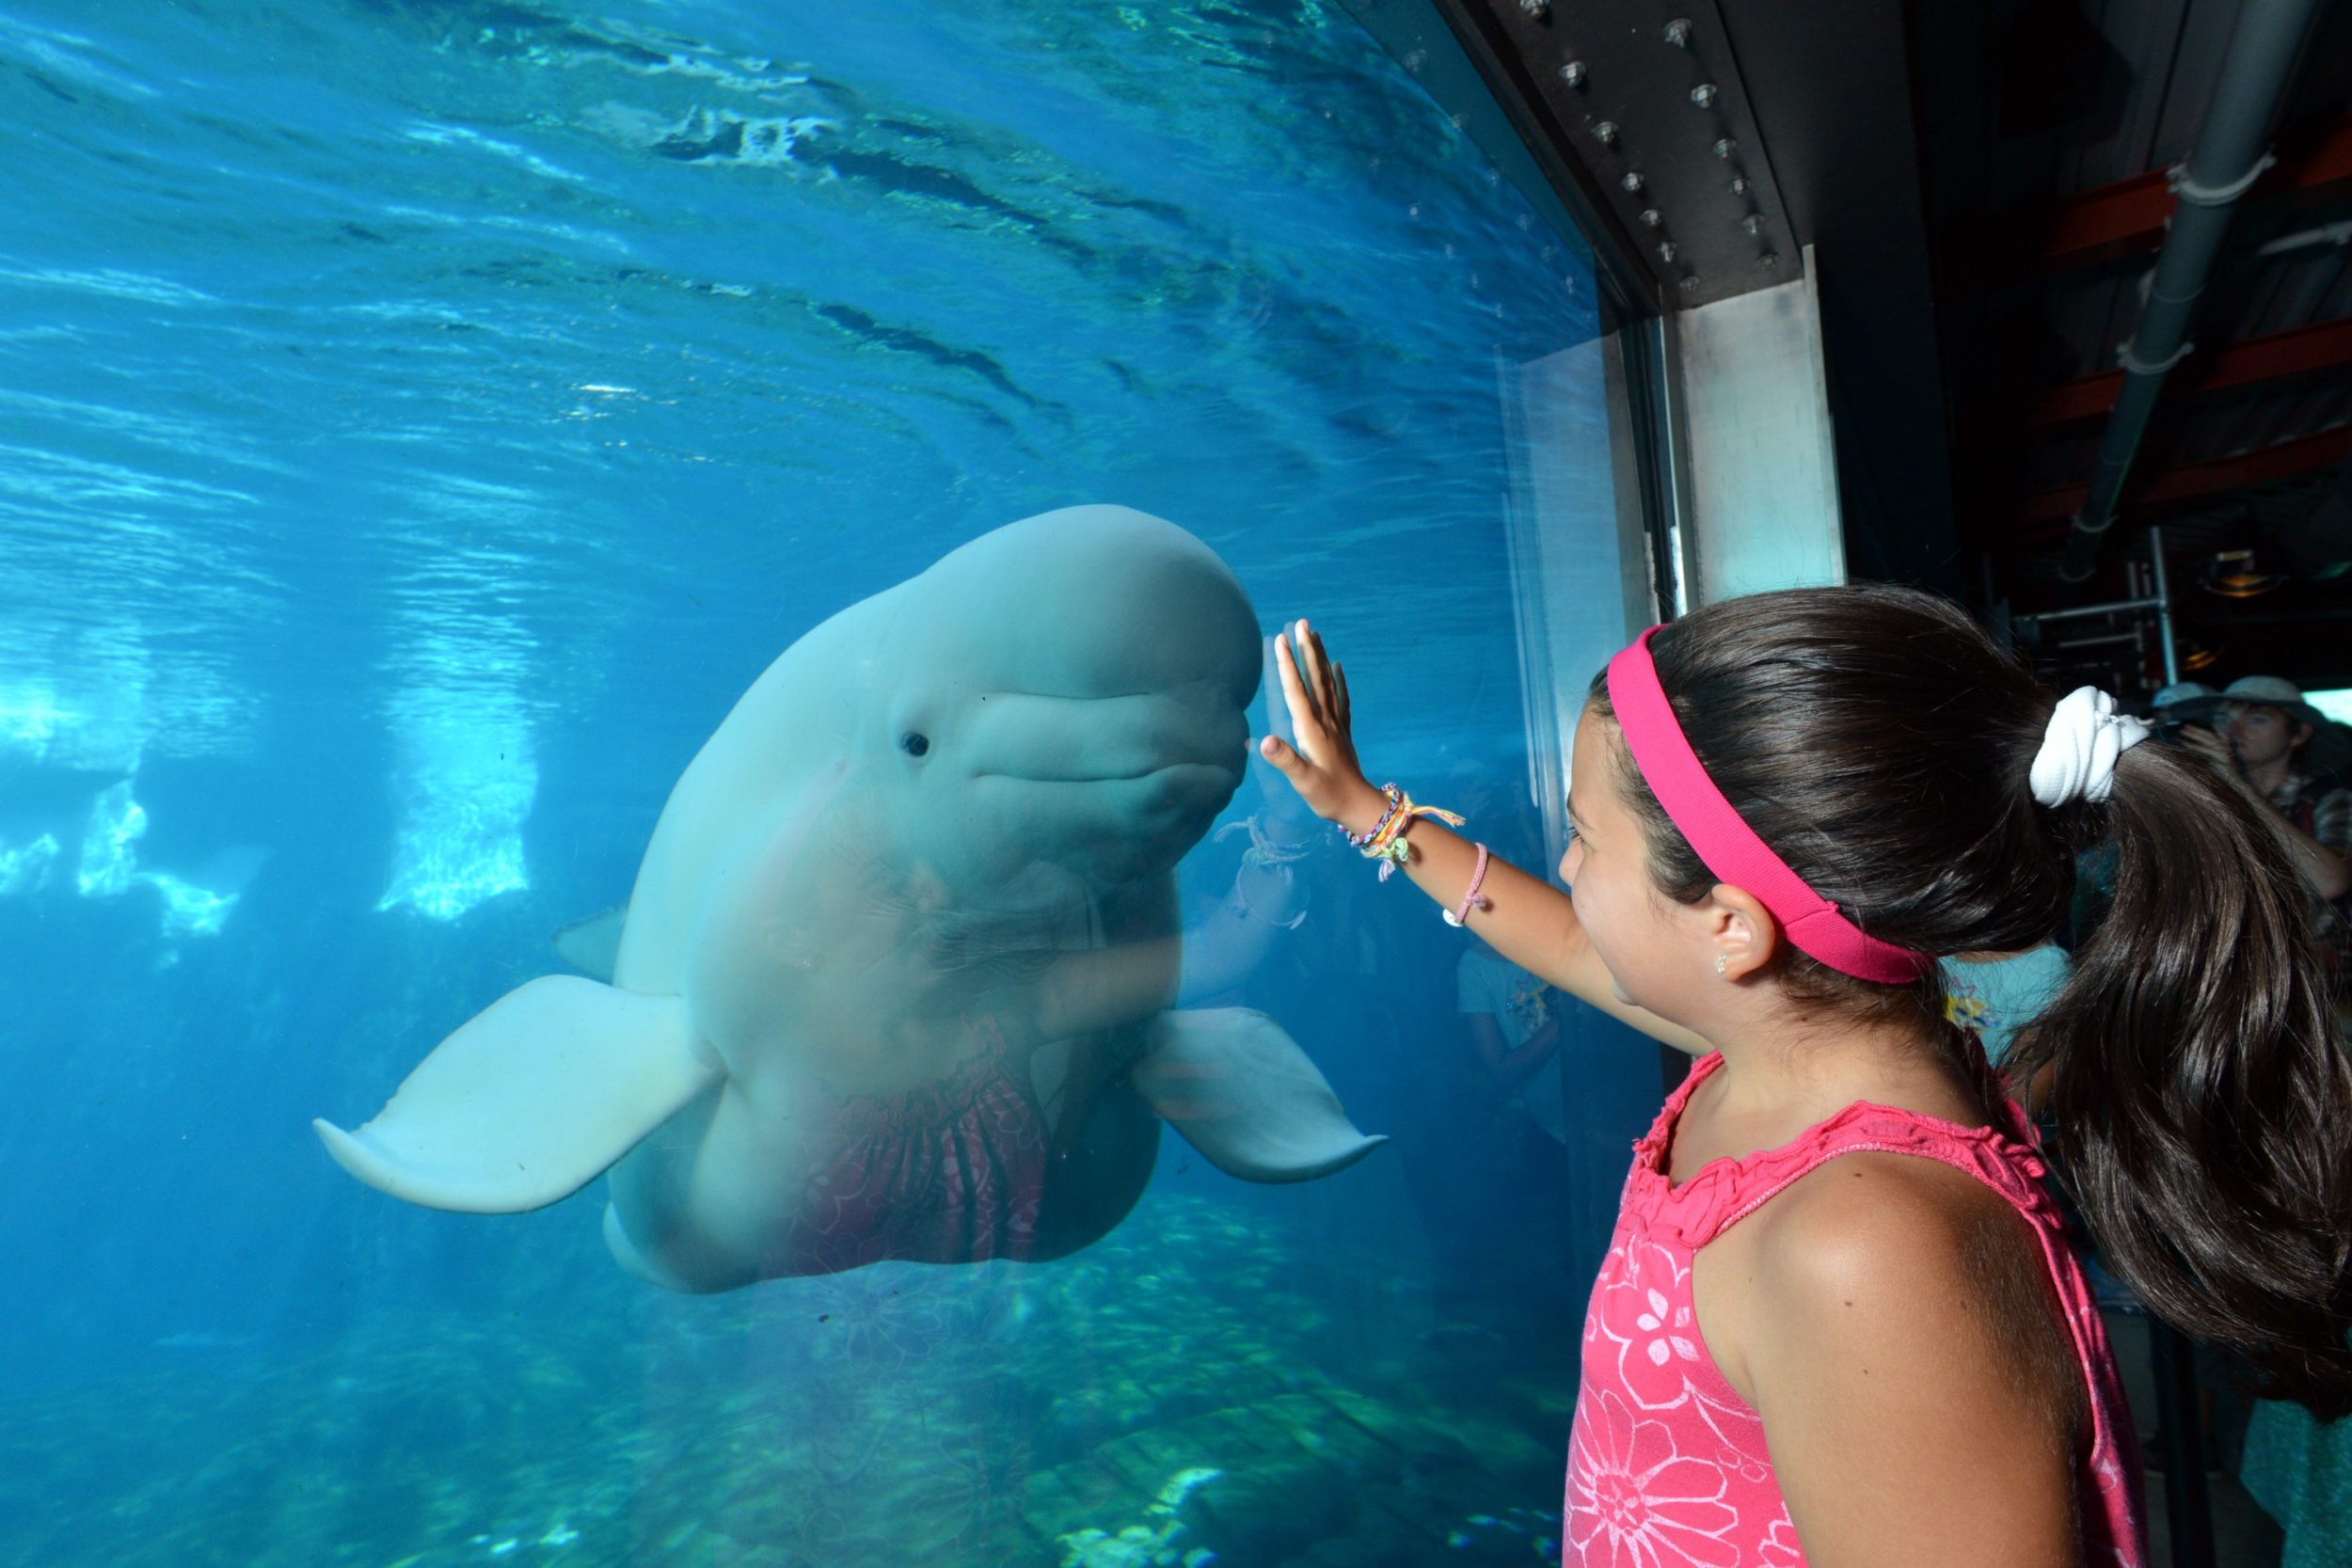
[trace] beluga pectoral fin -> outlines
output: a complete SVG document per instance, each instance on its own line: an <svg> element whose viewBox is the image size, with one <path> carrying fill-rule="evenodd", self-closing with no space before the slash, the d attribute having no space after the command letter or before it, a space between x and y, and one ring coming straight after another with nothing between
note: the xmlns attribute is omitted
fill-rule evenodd
<svg viewBox="0 0 2352 1568"><path fill-rule="evenodd" d="M1135 1085L1155 1111L1212 1164L1239 1179L1261 1182L1305 1181L1342 1171L1388 1140L1383 1135L1366 1135L1351 1123L1331 1087L1303 1050L1271 1018L1251 1009L1226 1008L1164 1012L1152 1022L1146 1050L1131 1071Z"/></svg>
<svg viewBox="0 0 2352 1568"><path fill-rule="evenodd" d="M514 1212L548 1205L580 1189L721 1077L721 1065L694 1047L683 999L633 993L572 976L548 976L513 990L453 1034L417 1067L375 1117L354 1132L313 1121L329 1152L350 1174L393 1196L429 1207L473 1212Z"/></svg>
<svg viewBox="0 0 2352 1568"><path fill-rule="evenodd" d="M629 907L625 903L566 925L552 933L551 942L561 958L592 978L610 984L613 980L620 945Z"/></svg>

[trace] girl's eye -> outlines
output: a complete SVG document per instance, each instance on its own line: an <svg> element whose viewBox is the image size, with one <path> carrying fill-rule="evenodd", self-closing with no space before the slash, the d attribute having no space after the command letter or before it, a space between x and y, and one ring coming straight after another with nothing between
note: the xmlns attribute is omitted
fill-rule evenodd
<svg viewBox="0 0 2352 1568"><path fill-rule="evenodd" d="M917 732L909 732L900 738L900 747L909 756L920 758L926 755L930 746L929 737Z"/></svg>

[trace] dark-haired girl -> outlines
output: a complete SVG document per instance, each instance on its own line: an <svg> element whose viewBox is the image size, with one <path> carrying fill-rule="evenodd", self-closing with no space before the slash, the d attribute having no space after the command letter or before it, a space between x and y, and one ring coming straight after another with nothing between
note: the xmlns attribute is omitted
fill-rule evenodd
<svg viewBox="0 0 2352 1568"><path fill-rule="evenodd" d="M2115 904L2055 1002L2014 1043L2010 1083L2046 1071L2058 1156L2113 1262L2161 1317L2249 1359L2283 1396L2329 1416L2351 1409L2352 1070L2332 1034L2294 865L2254 807L2195 759L2156 744L2090 688L2057 701L1952 604L1906 589L1857 586L1756 595L1706 608L1646 635L1595 679L1572 753L1567 895L1447 832L1402 790L1375 788L1357 766L1345 677L1301 622L1279 656L1296 742L1261 745L1308 803L1518 964L1700 1058L1640 1146L1587 1318L1565 1505L1565 1563L1854 1568L2145 1562L2137 1469L2110 1354L2026 1126L1972 1037L1943 1018L1936 957L2030 948L2066 911L2075 847L2110 834L2120 846Z"/></svg>

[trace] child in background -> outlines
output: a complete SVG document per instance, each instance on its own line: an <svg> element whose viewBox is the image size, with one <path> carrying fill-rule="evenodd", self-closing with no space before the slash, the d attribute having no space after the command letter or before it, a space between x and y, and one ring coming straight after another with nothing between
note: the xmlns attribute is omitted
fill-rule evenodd
<svg viewBox="0 0 2352 1568"><path fill-rule="evenodd" d="M1960 954L1939 960L1946 994L1945 1008L1947 1019L1977 1036L1988 1058L1996 1065L2004 1061L2015 1033L2040 1012L2061 990L2069 971L2067 955L2053 940L2013 954Z"/></svg>
<svg viewBox="0 0 2352 1568"><path fill-rule="evenodd" d="M1500 1105L1514 1108L1541 1136L1561 1147L1568 1143L1561 1052L1565 1032L1559 995L1549 983L1509 960L1473 935L1467 942L1454 971L1456 1005L1482 1078ZM1541 855L1534 816L1510 790L1471 778L1466 806L1486 824L1495 843L1512 858Z"/></svg>
<svg viewBox="0 0 2352 1568"><path fill-rule="evenodd" d="M1465 952L1456 966L1457 1010L1465 1022L1479 1064L1499 1101L1523 1113L1553 1143L1566 1143L1560 1059L1561 1019L1553 1006L1551 987L1480 943Z"/></svg>
<svg viewBox="0 0 2352 1568"><path fill-rule="evenodd" d="M2104 1335L2023 1120L1971 1037L1944 1019L1937 956L2025 949L2058 926L2077 847L2111 832L2119 846L2116 900L2060 993L2014 1043L2011 1083L2049 1067L2048 1104L2082 1204L2115 1263L2159 1316L2247 1357L2280 1394L2328 1416L2351 1409L2352 1069L2332 1036L2292 866L2254 804L2084 689L2058 702L1947 601L1885 585L1768 594L1710 606L1644 636L1596 680L1574 745L1565 894L1442 829L1402 790L1375 788L1357 765L1346 680L1302 622L1279 652L1295 743L1261 742L1311 809L1521 967L1700 1058L1640 1146L1587 1319L1565 1504L1566 1564L2144 1564L2137 1471Z"/></svg>

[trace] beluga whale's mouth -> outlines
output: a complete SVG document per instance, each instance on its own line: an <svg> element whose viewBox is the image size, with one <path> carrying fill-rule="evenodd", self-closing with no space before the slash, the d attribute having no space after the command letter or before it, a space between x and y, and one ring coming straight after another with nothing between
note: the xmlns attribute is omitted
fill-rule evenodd
<svg viewBox="0 0 2352 1568"><path fill-rule="evenodd" d="M975 699L961 739L963 758L974 777L998 775L1038 782L1111 783L1138 780L1174 767L1201 764L1238 773L1246 759L1247 718L1240 702L1220 686L1201 681L1169 691L1104 697L1077 697L994 691Z"/></svg>
<svg viewBox="0 0 2352 1568"><path fill-rule="evenodd" d="M1247 713L1227 689L1201 682L1183 691L1085 700L1003 692L972 704L972 721L937 759L939 774L961 774L958 829L981 839L983 877L1003 877L1034 861L1064 866L1096 888L1126 882L1171 868L1230 800L1244 776L1248 741ZM934 777L929 786L944 789L949 780Z"/></svg>

